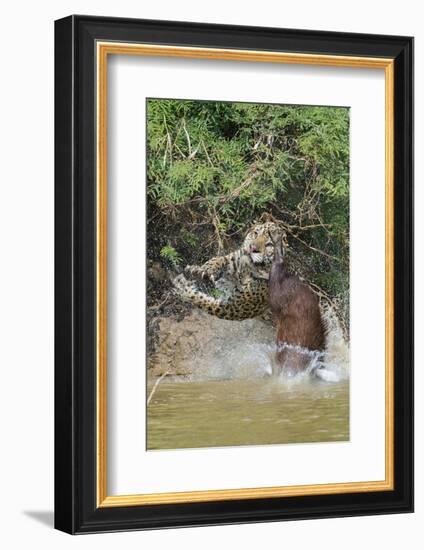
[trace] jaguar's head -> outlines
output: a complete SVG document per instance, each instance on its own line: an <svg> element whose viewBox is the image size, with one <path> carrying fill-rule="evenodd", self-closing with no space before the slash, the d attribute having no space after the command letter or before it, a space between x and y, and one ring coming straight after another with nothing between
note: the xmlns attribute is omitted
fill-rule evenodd
<svg viewBox="0 0 424 550"><path fill-rule="evenodd" d="M248 253L255 264L269 265L272 263L274 256L274 243L271 236L282 230L278 223L271 221L267 221L267 222L256 224L250 229L245 238L243 244L243 249Z"/></svg>

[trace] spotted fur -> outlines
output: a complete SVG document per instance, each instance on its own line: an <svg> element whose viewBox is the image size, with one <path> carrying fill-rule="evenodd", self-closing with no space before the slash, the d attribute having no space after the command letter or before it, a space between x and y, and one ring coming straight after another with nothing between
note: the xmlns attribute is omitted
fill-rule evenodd
<svg viewBox="0 0 424 550"><path fill-rule="evenodd" d="M228 255L210 259L201 266L187 266L182 274L178 275L173 282L175 294L184 301L220 318L232 320L241 320L255 317L263 313L268 303L268 278L274 255L274 246L270 235L279 228L274 221L267 221L253 226L247 234L241 247ZM213 284L214 294L219 293L219 298L198 288L205 281Z"/></svg>

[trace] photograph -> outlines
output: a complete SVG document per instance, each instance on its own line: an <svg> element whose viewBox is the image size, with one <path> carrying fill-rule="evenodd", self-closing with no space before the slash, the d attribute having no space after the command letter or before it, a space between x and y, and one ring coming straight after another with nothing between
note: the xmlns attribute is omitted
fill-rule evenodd
<svg viewBox="0 0 424 550"><path fill-rule="evenodd" d="M146 390L147 450L184 449L349 441L350 363L349 313L350 238L349 212L350 196L350 110L348 106L252 103L169 98L146 98L146 187L147 219L146 244L146 296L147 386Z"/></svg>

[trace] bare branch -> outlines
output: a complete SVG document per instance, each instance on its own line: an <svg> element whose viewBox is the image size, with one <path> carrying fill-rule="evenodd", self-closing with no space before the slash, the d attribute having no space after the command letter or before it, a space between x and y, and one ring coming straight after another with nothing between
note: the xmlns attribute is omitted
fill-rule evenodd
<svg viewBox="0 0 424 550"><path fill-rule="evenodd" d="M295 239L309 249L330 259L334 260L341 263L341 260L337 257L331 255L309 244L298 236L293 226L281 220L276 219L275 221L283 226L291 235ZM319 227L323 227L323 224L320 224Z"/></svg>
<svg viewBox="0 0 424 550"><path fill-rule="evenodd" d="M219 218L218 218L215 206L212 206L212 214L211 214L213 226L214 226L215 232L218 242L218 253L221 253L224 247L223 242L221 236L219 225Z"/></svg>
<svg viewBox="0 0 424 550"><path fill-rule="evenodd" d="M320 254L328 258L336 261L341 264L341 260L337 257L329 254L309 244L305 241L296 235L294 231L288 226L286 226L287 229L293 237L305 246L311 250Z"/></svg>
<svg viewBox="0 0 424 550"><path fill-rule="evenodd" d="M192 151L191 150L191 142L189 134L187 130L186 125L185 119L183 119L182 122L182 127L184 132L186 136L187 141L189 150L189 158L190 156Z"/></svg>
<svg viewBox="0 0 424 550"><path fill-rule="evenodd" d="M319 228L329 228L333 227L333 224L329 224L319 223L320 224L308 225L309 226L295 225L288 224L286 225L292 229L295 229L303 231L304 230L309 230Z"/></svg>
<svg viewBox="0 0 424 550"><path fill-rule="evenodd" d="M166 371L157 379L148 397L146 405L149 406L151 400L159 384L162 380L163 378L169 374L169 371Z"/></svg>
<svg viewBox="0 0 424 550"><path fill-rule="evenodd" d="M201 142L200 142L203 147L205 153L209 163L212 167L214 166L211 159L209 155L206 147L202 138Z"/></svg>

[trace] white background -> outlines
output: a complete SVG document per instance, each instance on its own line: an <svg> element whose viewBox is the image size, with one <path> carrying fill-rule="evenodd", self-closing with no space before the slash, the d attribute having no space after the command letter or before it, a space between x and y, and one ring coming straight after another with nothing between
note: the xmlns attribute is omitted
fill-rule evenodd
<svg viewBox="0 0 424 550"><path fill-rule="evenodd" d="M384 70L310 67L286 65L179 59L127 57L111 58L108 69L109 86L108 227L109 267L108 394L109 422L108 439L109 459L108 494L126 494L331 483L384 480L385 456L384 452L385 420L384 396L385 338L385 93ZM351 297L351 362L350 441L304 445L275 445L145 452L145 402L143 398L145 383L145 97L164 97L252 101L349 106L350 114ZM372 219L375 227L371 233L364 219Z"/></svg>
<svg viewBox="0 0 424 550"><path fill-rule="evenodd" d="M46 548L140 548L209 548L239 546L252 549L263 545L321 549L356 549L366 541L368 545L387 548L422 548L422 527L424 519L424 478L423 473L424 447L423 350L416 349L416 463L416 513L412 515L369 517L163 531L158 532L113 534L72 538L51 529L53 497L53 129L53 20L71 13L184 20L359 32L416 35L416 151L423 151L424 145L422 98L424 94L424 32L419 4L410 0L377 2L361 0L344 4L330 0L289 2L273 1L231 3L226 0L203 3L197 0L176 2L157 0L151 3L138 3L127 1L16 2L3 7L0 121L2 159L0 163L0 229L1 265L0 304L1 332L0 361L2 376L0 392L2 451L0 455L1 524L0 539L5 548L41 547ZM424 217L419 215L416 224L416 281L424 279L422 243ZM416 286L417 338L421 342L424 329L422 289ZM418 156L416 201L419 209L424 199L421 182L424 176L420 154ZM367 220L372 231L372 220Z"/></svg>

